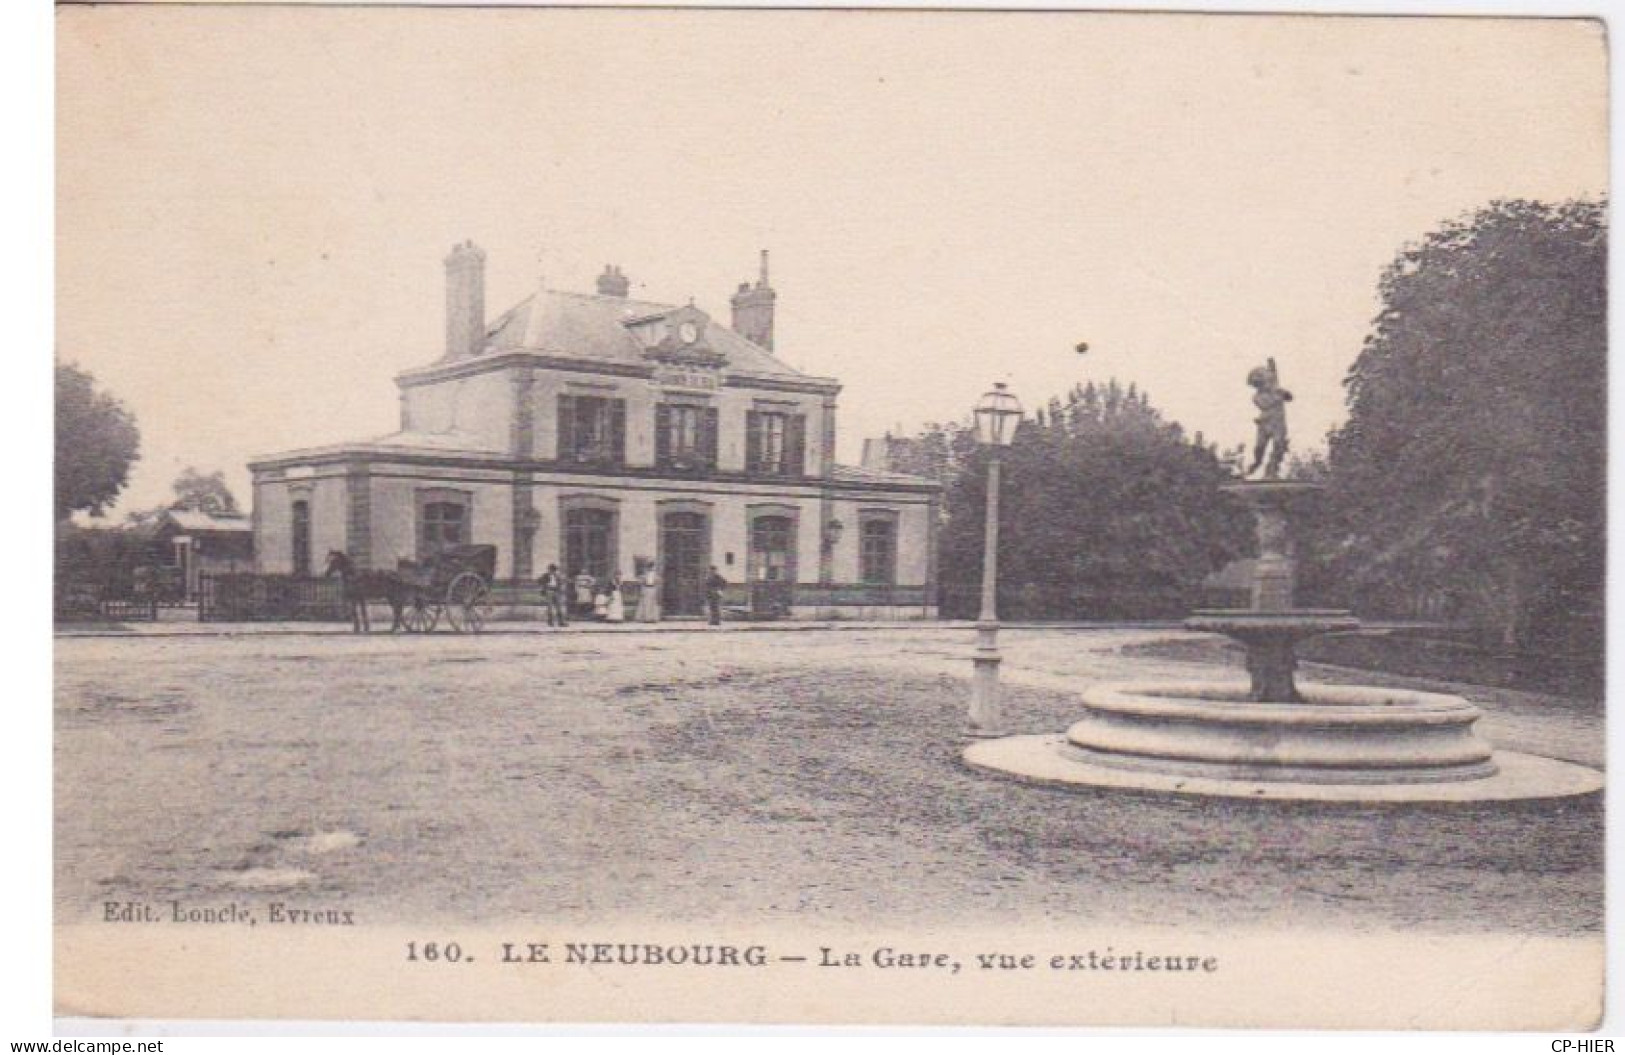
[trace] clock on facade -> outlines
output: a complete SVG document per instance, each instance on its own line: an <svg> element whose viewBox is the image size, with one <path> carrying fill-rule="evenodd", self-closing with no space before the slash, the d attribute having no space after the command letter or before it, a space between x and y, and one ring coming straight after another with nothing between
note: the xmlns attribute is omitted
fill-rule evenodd
<svg viewBox="0 0 1625 1055"><path fill-rule="evenodd" d="M678 333L680 339L683 344L693 344L698 338L698 329L693 322L685 321L680 325Z"/></svg>

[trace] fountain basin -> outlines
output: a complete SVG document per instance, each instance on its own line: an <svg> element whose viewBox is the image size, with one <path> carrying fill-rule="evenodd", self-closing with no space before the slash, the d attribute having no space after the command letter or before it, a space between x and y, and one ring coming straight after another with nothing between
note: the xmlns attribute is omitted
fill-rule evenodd
<svg viewBox="0 0 1625 1055"><path fill-rule="evenodd" d="M1491 776L1475 780L1374 784L1240 780L1190 776L1090 764L1058 734L1050 733L981 740L964 748L963 762L973 770L1023 783L1082 793L1104 792L1213 797L1267 802L1341 804L1359 808L1520 802L1594 795L1603 790L1603 774L1583 765L1503 749L1495 751L1496 772Z"/></svg>
<svg viewBox="0 0 1625 1055"><path fill-rule="evenodd" d="M1261 702L1301 702L1303 698L1296 686L1296 648L1300 641L1322 634L1357 630L1361 623L1348 612L1339 610L1290 608L1282 610L1200 610L1184 622L1189 630L1222 633L1241 643L1246 653L1246 664L1251 680L1250 699Z"/></svg>
<svg viewBox="0 0 1625 1055"><path fill-rule="evenodd" d="M1472 731L1482 712L1460 697L1419 691L1346 686L1306 685L1299 690L1299 702L1255 702L1248 684L1226 681L1099 685L1083 693L1084 715L1066 731L1064 749L1092 765L1225 780L1347 784L1418 783L1483 779L1496 773L1492 749Z"/></svg>
<svg viewBox="0 0 1625 1055"><path fill-rule="evenodd" d="M1195 612L1184 621L1185 629L1222 633L1245 641L1250 638L1265 639L1280 637L1302 639L1328 633L1348 632L1359 629L1361 624L1349 611L1334 609L1290 609L1282 611L1261 611L1246 609L1203 609Z"/></svg>

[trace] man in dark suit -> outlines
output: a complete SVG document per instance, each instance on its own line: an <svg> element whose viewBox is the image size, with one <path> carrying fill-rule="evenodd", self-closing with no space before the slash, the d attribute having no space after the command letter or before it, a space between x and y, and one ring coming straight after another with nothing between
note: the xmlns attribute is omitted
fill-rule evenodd
<svg viewBox="0 0 1625 1055"><path fill-rule="evenodd" d="M539 580L548 625L562 627L568 625L568 606L565 602L566 586L556 564L550 564Z"/></svg>
<svg viewBox="0 0 1625 1055"><path fill-rule="evenodd" d="M728 585L727 581L719 572L716 566L712 565L706 583L706 599L710 625L721 625L721 601L723 589Z"/></svg>

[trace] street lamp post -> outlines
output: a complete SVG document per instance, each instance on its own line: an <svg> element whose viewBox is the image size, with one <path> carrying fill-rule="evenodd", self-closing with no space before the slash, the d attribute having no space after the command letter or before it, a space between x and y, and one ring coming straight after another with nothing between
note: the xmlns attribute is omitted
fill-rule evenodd
<svg viewBox="0 0 1625 1055"><path fill-rule="evenodd" d="M966 730L968 737L1004 736L998 684L999 667L1002 660L997 643L999 625L996 612L997 562L999 515L1000 460L1004 448L1010 446L1022 413L1020 403L1003 383L995 383L992 390L983 395L975 409L977 440L989 451L984 556L980 613L976 624L977 644L973 657L974 671L972 696Z"/></svg>

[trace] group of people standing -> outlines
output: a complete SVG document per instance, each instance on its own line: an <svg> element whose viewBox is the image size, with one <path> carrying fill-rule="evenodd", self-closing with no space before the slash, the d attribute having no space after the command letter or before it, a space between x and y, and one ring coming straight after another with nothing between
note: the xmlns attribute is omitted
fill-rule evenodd
<svg viewBox="0 0 1625 1055"><path fill-rule="evenodd" d="M561 573L556 564L550 564L538 581L542 594L542 602L549 626L568 626L571 618L616 623L627 622L626 585L616 571L600 581L584 568L572 579ZM660 621L658 581L652 560L639 557L637 561L636 606L631 616L634 621L651 623Z"/></svg>
<svg viewBox="0 0 1625 1055"><path fill-rule="evenodd" d="M628 622L626 586L617 571L600 580L584 569L571 579L561 572L556 564L550 564L538 581L548 625L558 627L568 626L572 618L613 623ZM648 623L660 622L659 582L653 560L643 557L636 558L635 607L631 614L631 622ZM721 625L721 598L727 581L713 564L705 581L706 614L711 625Z"/></svg>

